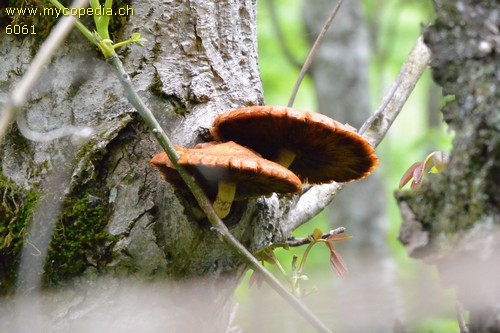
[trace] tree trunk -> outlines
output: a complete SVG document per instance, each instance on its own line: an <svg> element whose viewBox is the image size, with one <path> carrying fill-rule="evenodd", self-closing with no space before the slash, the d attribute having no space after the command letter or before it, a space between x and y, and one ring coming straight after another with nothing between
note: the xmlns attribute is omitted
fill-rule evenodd
<svg viewBox="0 0 500 333"><path fill-rule="evenodd" d="M60 50L37 87L24 111L28 126L33 130L43 132L68 125L93 127L97 134L82 146L76 146L68 138L45 142L26 141L14 124L3 142L0 157L2 176L0 185L4 200L1 233L0 290L3 295L12 293L18 274L20 279L18 285L29 289L34 287L22 279L39 272L17 272L23 236L28 236L32 260L43 246L39 238L52 239L43 275L44 286L72 285L65 293L46 294L41 301L41 322L21 322L23 328L43 330L48 327L55 331L85 331L87 323L103 320L102 327L123 327L123 331L139 331L130 321L134 318L149 319L142 323L154 331L157 324L164 331L224 331L228 325L232 294L246 268L239 257L230 252L210 229L205 217L201 216L196 204L176 194L149 165L150 158L161 149L124 97L118 81L109 66L78 32L73 32L70 39ZM234 108L263 103L257 56L256 35L256 2L251 0L199 1L152 1L130 1L134 12L112 37L116 41L123 40L138 30L147 41L144 47L132 46L121 51L120 56L135 86L175 144L190 147L202 140L198 130L210 127L216 115ZM308 219L296 197L273 196L239 203L226 221L234 235L252 252L289 237L294 229ZM2 57L1 90L3 96L22 73L40 44L40 40L3 35L0 41L0 53ZM152 280L186 280L204 278L200 287L156 289L112 279L117 277ZM158 317L150 321L149 307L137 306L145 295L156 296ZM60 209L53 235L50 226L45 225L49 210ZM14 322L1 320L2 331L10 331ZM27 233L31 225L39 223L34 233ZM129 297L120 293L130 289ZM95 282L104 276L104 283ZM111 309L109 316L101 315Z"/></svg>
<svg viewBox="0 0 500 333"><path fill-rule="evenodd" d="M338 311L336 320L337 326L352 331L389 332L392 328L396 303L396 292L394 286L394 268L386 241L387 233L386 199L382 183L377 172L362 182L351 184L340 192L328 208L328 218L332 226L345 226L350 234L354 236L342 249L342 254L348 264L350 273L349 278L339 284L335 291L335 302L338 308L346 311ZM371 114L370 97L368 82L369 62L371 53L368 33L360 1L346 1L337 15L318 52L310 72L313 80L320 114L325 114L341 122L359 128ZM304 1L304 17L311 46L335 4L328 0ZM378 281L376 291L371 287L374 280ZM382 311L372 311L378 308ZM350 306L344 307L347 302Z"/></svg>
<svg viewBox="0 0 500 333"><path fill-rule="evenodd" d="M433 25L425 29L424 34L426 43L432 51L432 70L435 81L442 86L444 95L454 97L442 110L446 122L455 133L450 162L446 170L435 177L429 176L420 189L412 192L398 192L397 196L404 222L400 232L400 239L406 246L412 256L436 265L443 283L456 287L458 299L470 313L469 328L471 332L500 332L500 286L498 282L500 267L498 260L500 253L500 195L498 189L500 182L500 124L499 120L500 100L498 81L499 60L498 56L500 17L498 0L466 1L439 0L434 2L437 17Z"/></svg>

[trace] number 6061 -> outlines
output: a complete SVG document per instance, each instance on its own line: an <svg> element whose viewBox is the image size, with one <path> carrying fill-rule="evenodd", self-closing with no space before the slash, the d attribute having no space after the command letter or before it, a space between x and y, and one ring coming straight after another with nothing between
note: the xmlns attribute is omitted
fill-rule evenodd
<svg viewBox="0 0 500 333"><path fill-rule="evenodd" d="M9 35L13 34L15 35L19 35L21 34L26 35L30 34L32 35L36 35L35 29L35 25L29 25L23 24L25 25L21 25L15 24L17 25L7 25L5 29L6 34Z"/></svg>

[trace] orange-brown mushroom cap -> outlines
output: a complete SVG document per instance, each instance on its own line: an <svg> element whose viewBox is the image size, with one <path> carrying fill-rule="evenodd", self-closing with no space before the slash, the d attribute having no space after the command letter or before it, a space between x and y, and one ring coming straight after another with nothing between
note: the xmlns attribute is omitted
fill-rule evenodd
<svg viewBox="0 0 500 333"><path fill-rule="evenodd" d="M198 145L193 149L176 147L179 157L179 164L185 167L198 178L201 184L212 198L220 181L232 182L237 183L235 199L242 199L275 193L297 193L301 187L301 182L294 173L274 162L262 158L254 152L233 142L207 143ZM175 186L180 178L165 153L159 153L151 161L151 165L159 169L164 179L170 182Z"/></svg>
<svg viewBox="0 0 500 333"><path fill-rule="evenodd" d="M163 179L169 182L173 183L174 186L178 181L182 181L182 179L170 160L165 152L160 152L162 153L157 154L152 158L150 162L150 166L158 169Z"/></svg>
<svg viewBox="0 0 500 333"><path fill-rule="evenodd" d="M356 133L348 126L340 123L324 115L299 111L284 107L268 106L254 106L245 108L234 110L219 116L215 119L211 133L214 138L221 141L231 140L254 150L267 159L276 160L279 153L284 149L291 151L296 155L289 169L299 176L301 180L314 184L318 183L345 182L363 178L373 172L378 162L373 148L366 140Z"/></svg>

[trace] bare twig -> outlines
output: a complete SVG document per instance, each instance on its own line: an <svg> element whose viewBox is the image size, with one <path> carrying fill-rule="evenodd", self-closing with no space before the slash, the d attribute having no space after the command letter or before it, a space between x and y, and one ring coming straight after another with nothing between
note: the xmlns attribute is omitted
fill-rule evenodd
<svg viewBox="0 0 500 333"><path fill-rule="evenodd" d="M19 82L12 91L5 104L0 117L0 144L8 128L25 102L29 94L38 80L44 69L59 46L69 33L74 25L75 17L70 15L63 18L59 21L38 51L30 66ZM86 7L88 0L76 0L71 7Z"/></svg>
<svg viewBox="0 0 500 333"><path fill-rule="evenodd" d="M340 8L344 0L339 0L318 36L312 47L300 72L297 80L294 87L290 98L288 103L288 107L292 107L299 88L303 79L308 71L317 52L318 51L322 41L332 22Z"/></svg>
<svg viewBox="0 0 500 333"><path fill-rule="evenodd" d="M284 242L278 243L274 243L270 245L271 248L284 247L297 247L305 245L311 243L313 239L313 235L303 238L295 238L293 237ZM330 230L329 232L325 233L322 235L321 239L325 239L331 236L338 234L344 233L347 229L344 227L338 227L338 228Z"/></svg>
<svg viewBox="0 0 500 333"><path fill-rule="evenodd" d="M374 114L364 123L359 132L367 138L374 148L382 141L393 122L399 114L422 74L427 67L430 57L430 51L424 43L422 37L419 37L414 47L402 67L398 77L387 95L385 96L381 105Z"/></svg>
<svg viewBox="0 0 500 333"><path fill-rule="evenodd" d="M396 118L399 114L410 94L429 63L430 57L430 52L423 42L422 37L419 37L414 47L403 65L399 75L389 93L385 96L381 105L372 117L370 117L361 128L360 132L375 148L380 143ZM300 197L296 205L284 218L288 220L289 226L294 230L324 209L333 199L336 194L342 189L342 185L337 183L318 185L313 187Z"/></svg>

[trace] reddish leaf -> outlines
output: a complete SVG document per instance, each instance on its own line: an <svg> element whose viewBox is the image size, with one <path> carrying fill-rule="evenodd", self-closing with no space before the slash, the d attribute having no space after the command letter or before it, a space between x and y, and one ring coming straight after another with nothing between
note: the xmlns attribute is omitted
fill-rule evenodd
<svg viewBox="0 0 500 333"><path fill-rule="evenodd" d="M254 271L253 270L252 274L249 279L249 287L252 287L255 283L257 287L260 288L263 282L263 280L261 276L257 273Z"/></svg>
<svg viewBox="0 0 500 333"><path fill-rule="evenodd" d="M424 172L424 165L423 163L419 163L419 165L414 169L413 176L414 181L415 185L420 185L422 181Z"/></svg>
<svg viewBox="0 0 500 333"><path fill-rule="evenodd" d="M347 266L345 262L339 253L338 254L335 250L331 249L330 256L330 261L333 269L339 278L344 278L347 273Z"/></svg>
<svg viewBox="0 0 500 333"><path fill-rule="evenodd" d="M326 239L329 244L333 247L334 242L335 243L338 243L349 239L353 237L352 236L341 233L343 234L335 234L327 237Z"/></svg>
<svg viewBox="0 0 500 333"><path fill-rule="evenodd" d="M415 162L404 174L401 179L399 185L399 189L402 189L413 177L415 169L421 165L421 162Z"/></svg>
<svg viewBox="0 0 500 333"><path fill-rule="evenodd" d="M339 253L336 251L334 249L333 243L327 242L326 244L330 251L330 262L333 270L334 270L338 277L343 278L347 273L347 266L345 262Z"/></svg>

